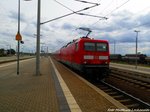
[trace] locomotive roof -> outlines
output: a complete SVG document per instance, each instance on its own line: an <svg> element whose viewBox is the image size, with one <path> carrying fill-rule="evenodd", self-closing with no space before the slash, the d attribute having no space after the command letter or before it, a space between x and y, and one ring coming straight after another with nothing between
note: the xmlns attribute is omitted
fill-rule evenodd
<svg viewBox="0 0 150 112"><path fill-rule="evenodd" d="M107 40L103 40L97 39L86 37L82 37L78 40L80 41L81 40L85 41L83 40L90 41L97 42L95 41L102 42L109 42Z"/></svg>
<svg viewBox="0 0 150 112"><path fill-rule="evenodd" d="M74 39L73 41L69 42L64 46L62 48L66 47L72 43L76 43L77 42L86 40L87 41L97 42L95 41L100 42L109 42L106 40L101 40L87 37L82 37L78 39Z"/></svg>

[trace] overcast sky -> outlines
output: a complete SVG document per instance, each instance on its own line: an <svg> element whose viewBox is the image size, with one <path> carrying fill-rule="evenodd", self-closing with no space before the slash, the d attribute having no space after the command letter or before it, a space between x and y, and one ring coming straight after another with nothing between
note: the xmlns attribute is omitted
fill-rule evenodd
<svg viewBox="0 0 150 112"><path fill-rule="evenodd" d="M120 54L124 54L135 53L135 40L136 34L133 30L139 30L138 41L138 52L145 54L150 54L150 0L85 0L90 2L99 3L100 5L82 12L82 13L104 17L109 18L106 20L94 17L83 16L75 14L41 25L41 42L41 46L49 46L48 47L50 52L54 51L70 41L85 35L86 33L78 29L80 27L85 27L89 28L93 31L90 35L91 38L108 40L110 44L110 53L114 53L114 41L116 44L116 49L115 53ZM16 49L17 41L16 43L15 36L17 32L18 12L18 0L1 0L0 3L0 48L8 49L10 46L14 49ZM36 32L37 14L37 0L27 1L21 0L21 33L24 43L21 47L21 50L27 52L35 52L36 42L36 35L35 37ZM83 3L72 0L57 0L58 2L54 0L41 0L41 22L44 22L66 14L72 13L71 9L74 11L80 10L84 8L92 6L92 4ZM59 2L70 9L68 9L57 3ZM43 47L44 50L47 47Z"/></svg>

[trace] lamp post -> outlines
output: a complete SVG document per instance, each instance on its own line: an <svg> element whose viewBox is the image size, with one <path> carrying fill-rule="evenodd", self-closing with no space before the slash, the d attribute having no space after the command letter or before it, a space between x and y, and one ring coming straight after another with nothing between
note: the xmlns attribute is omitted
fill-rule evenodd
<svg viewBox="0 0 150 112"><path fill-rule="evenodd" d="M20 0L18 0L18 31L16 36L17 44L18 42L17 49L17 75L19 75L19 58L20 52L19 54L20 50L20 42L22 39L21 35L20 34Z"/></svg>
<svg viewBox="0 0 150 112"><path fill-rule="evenodd" d="M20 0L18 0L18 30L16 36L17 44L18 42L17 49L17 75L19 75L19 63L20 49L20 42L24 42L22 41L22 37L20 33ZM26 1L32 1L30 0L23 0Z"/></svg>
<svg viewBox="0 0 150 112"><path fill-rule="evenodd" d="M42 1L38 0L38 4L37 15L37 42L36 46L37 44L36 49L36 75L39 75L40 73L40 8L41 2ZM22 38L20 34L20 0L18 0L18 31L16 35L16 40L18 41L17 52L17 75L19 75L19 56L20 52L19 54L20 50L20 43L22 39ZM30 0L23 0L26 1L32 1Z"/></svg>
<svg viewBox="0 0 150 112"><path fill-rule="evenodd" d="M37 37L36 50L36 74L37 76L40 75L40 8L41 2L42 1L38 0L38 4L37 13Z"/></svg>
<svg viewBox="0 0 150 112"><path fill-rule="evenodd" d="M138 33L141 32L137 30L133 31L136 32L136 47L135 51L136 55L135 66L136 70L137 68L137 56L138 44Z"/></svg>

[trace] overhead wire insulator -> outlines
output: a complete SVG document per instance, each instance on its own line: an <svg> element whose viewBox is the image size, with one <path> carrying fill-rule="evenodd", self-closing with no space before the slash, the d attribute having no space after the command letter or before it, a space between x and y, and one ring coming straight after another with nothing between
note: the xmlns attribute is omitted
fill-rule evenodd
<svg viewBox="0 0 150 112"><path fill-rule="evenodd" d="M57 17L53 19L40 23L41 25L49 22L63 18L73 14L77 14L79 12L84 11L97 6L98 5L91 5L93 6L87 7L86 8L76 11L74 11L72 12L59 17Z"/></svg>
<svg viewBox="0 0 150 112"><path fill-rule="evenodd" d="M81 15L94 17L104 19L108 20L107 19L109 18L105 17L99 16L89 14L81 13L77 13L75 14Z"/></svg>
<svg viewBox="0 0 150 112"><path fill-rule="evenodd" d="M84 3L92 4L96 5L100 5L101 4L91 2L80 0L74 0L76 1Z"/></svg>

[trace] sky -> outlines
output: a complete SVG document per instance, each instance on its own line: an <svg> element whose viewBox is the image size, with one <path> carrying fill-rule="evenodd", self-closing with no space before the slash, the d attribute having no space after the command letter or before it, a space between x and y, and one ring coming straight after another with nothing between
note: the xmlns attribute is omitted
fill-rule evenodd
<svg viewBox="0 0 150 112"><path fill-rule="evenodd" d="M85 1L100 4L97 6L81 12L81 13L103 17L109 18L107 20L103 18L94 17L76 14L73 14L69 16L56 20L43 24L41 24L41 35L40 39L42 48L41 49L46 51L48 46L49 52L53 52L66 44L74 39L76 39L86 35L86 31L79 30L80 26L81 27L91 28L92 32L89 37L97 39L108 40L110 44L110 53L123 54L121 55L128 54L135 54L135 41L137 34L134 30L140 31L138 34L138 52L145 54L150 55L150 0L83 0ZM16 50L17 42L15 38L18 29L18 0L1 0L0 3L0 48L9 49L10 47ZM21 44L21 51L26 52L35 52L36 46L36 37L37 31L36 33L37 17L37 0L26 1L24 0L20 0L21 10L20 9L21 15L21 21L20 32L23 38L24 44ZM41 23L48 21L67 14L89 7L93 6L94 4L85 3L74 0L41 0Z"/></svg>

